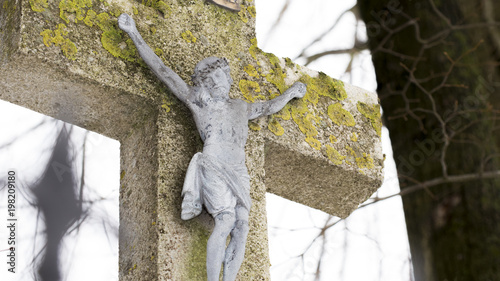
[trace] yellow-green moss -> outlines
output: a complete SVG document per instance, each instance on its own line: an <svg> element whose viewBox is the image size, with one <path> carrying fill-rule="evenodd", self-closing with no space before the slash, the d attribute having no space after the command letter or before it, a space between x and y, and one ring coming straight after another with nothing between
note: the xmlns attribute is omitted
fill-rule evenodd
<svg viewBox="0 0 500 281"><path fill-rule="evenodd" d="M248 5L247 10L251 17L256 18L256 10L255 6L249 6Z"/></svg>
<svg viewBox="0 0 500 281"><path fill-rule="evenodd" d="M250 130L255 131L260 131L262 129L260 125L252 121L251 120L248 124Z"/></svg>
<svg viewBox="0 0 500 281"><path fill-rule="evenodd" d="M122 36L122 32L117 30L113 27L103 33L101 39L102 46L115 57L119 57L131 62L136 61L136 49L132 40L128 39L124 40Z"/></svg>
<svg viewBox="0 0 500 281"><path fill-rule="evenodd" d="M62 19L67 23L71 22L70 21L67 17L71 14L75 14L75 18L74 22L77 23L76 22L84 20L86 12L85 8L91 8L92 6L92 0L62 0L59 2L60 18Z"/></svg>
<svg viewBox="0 0 500 281"><path fill-rule="evenodd" d="M239 88L244 97L247 101L253 102L255 101L255 97L251 94L252 91L256 93L260 93L261 91L259 84L256 82L243 79L239 81Z"/></svg>
<svg viewBox="0 0 500 281"><path fill-rule="evenodd" d="M189 236L194 238L190 242L190 252L186 255L188 259L185 264L185 269L188 275L186 280L207 280L206 269L206 251L209 234L203 227L196 223L191 223L189 228L193 234Z"/></svg>
<svg viewBox="0 0 500 281"><path fill-rule="evenodd" d="M336 143L337 142L337 138L335 136L331 135L330 134L329 139L331 143Z"/></svg>
<svg viewBox="0 0 500 281"><path fill-rule="evenodd" d="M122 13L121 7L114 5L112 5L111 8L110 8L108 13L118 18Z"/></svg>
<svg viewBox="0 0 500 281"><path fill-rule="evenodd" d="M346 157L341 155L337 150L329 145L326 145L326 154L328 158L333 164L337 165L341 165Z"/></svg>
<svg viewBox="0 0 500 281"><path fill-rule="evenodd" d="M358 136L356 132L353 132L351 138L351 139L353 142L357 142L358 140Z"/></svg>
<svg viewBox="0 0 500 281"><path fill-rule="evenodd" d="M96 24L102 31L106 31L111 29L115 27L114 26L111 21L110 17L108 13L101 13L97 15L95 21L94 19L94 24Z"/></svg>
<svg viewBox="0 0 500 281"><path fill-rule="evenodd" d="M318 132L313 122L316 121L315 116L311 113L309 113L307 105L304 100L299 100L294 104L296 105L291 107L291 116L294 121L298 126L302 133L306 135L306 137L310 137L317 136Z"/></svg>
<svg viewBox="0 0 500 281"><path fill-rule="evenodd" d="M101 43L104 49L105 49L114 56L124 59L131 62L135 62L137 59L136 53L137 51L135 46L130 38L123 36L123 31L116 29L116 21L111 19L110 15L107 13L101 13L97 15L93 10L89 10L86 14L86 17L82 20L86 25L91 26L97 25L102 32L101 37ZM121 11L117 8L115 8L115 14L121 14Z"/></svg>
<svg viewBox="0 0 500 281"><path fill-rule="evenodd" d="M133 10L133 14L136 15L140 12L138 10L134 5Z"/></svg>
<svg viewBox="0 0 500 281"><path fill-rule="evenodd" d="M369 154L363 153L363 157L356 157L356 161L358 168L362 169L364 168L371 169L369 168L374 168L374 161L372 157Z"/></svg>
<svg viewBox="0 0 500 281"><path fill-rule="evenodd" d="M339 101L343 100L347 98L347 94L345 90L343 82L339 80L334 79L322 72L319 72L318 78L322 85L327 85L327 91L320 92L320 95L322 95L330 98L334 100L339 100Z"/></svg>
<svg viewBox="0 0 500 281"><path fill-rule="evenodd" d="M249 20L246 14L246 9L247 8L243 7L242 8L238 13L239 16L242 22L243 21L244 23L248 23Z"/></svg>
<svg viewBox="0 0 500 281"><path fill-rule="evenodd" d="M143 0L142 3L144 5L148 7L150 7L160 12L163 16L165 18L169 17L172 12L172 8L162 0Z"/></svg>
<svg viewBox="0 0 500 281"><path fill-rule="evenodd" d="M364 116L369 119L378 136L381 136L382 122L381 120L380 105L376 104L372 105L370 105L360 102L357 103L357 108L360 113Z"/></svg>
<svg viewBox="0 0 500 281"><path fill-rule="evenodd" d="M95 24L93 23L97 16L96 12L92 10L88 10L85 19L83 20L86 25L91 27Z"/></svg>
<svg viewBox="0 0 500 281"><path fill-rule="evenodd" d="M194 43L198 40L197 39L192 33L190 30L186 30L188 31L183 32L181 35L184 40L189 43Z"/></svg>
<svg viewBox="0 0 500 281"><path fill-rule="evenodd" d="M268 129L276 135L278 136L282 136L284 134L284 130L280 123L279 123L277 119L273 119L269 122L268 127Z"/></svg>
<svg viewBox="0 0 500 281"><path fill-rule="evenodd" d="M333 79L329 77L324 73L320 72L317 78L313 78L307 75L305 75L299 80L307 85L307 92L304 98L308 101L314 104L317 104L320 96L324 96L333 100L343 100L347 97L347 93L345 91L344 86L342 81Z"/></svg>
<svg viewBox="0 0 500 281"><path fill-rule="evenodd" d="M344 109L340 103L336 103L328 106L328 115L333 122L337 125L342 125L349 126L351 127L355 125L355 121L354 118L350 112Z"/></svg>
<svg viewBox="0 0 500 281"><path fill-rule="evenodd" d="M320 117L310 112L309 111L306 101L302 100L297 100L291 108L291 116L293 120L297 125L302 133L306 136L305 140L309 145L315 149L319 150L321 147L321 143L315 138L318 134L316 123L320 122ZM287 111L284 113L287 114Z"/></svg>
<svg viewBox="0 0 500 281"><path fill-rule="evenodd" d="M285 66L289 68L294 68L296 66L290 58L284 58L285 62Z"/></svg>
<svg viewBox="0 0 500 281"><path fill-rule="evenodd" d="M321 142L315 138L311 136L307 136L305 140L311 147L317 150L320 150L321 148Z"/></svg>
<svg viewBox="0 0 500 281"><path fill-rule="evenodd" d="M36 12L43 12L48 6L48 0L29 0L29 4L30 4L32 10ZM6 5L5 3L8 1L5 1L3 7L4 5L4 10Z"/></svg>
<svg viewBox="0 0 500 281"><path fill-rule="evenodd" d="M303 76L299 80L307 85L307 91L305 97L288 104L285 108L278 113L273 115L269 127L274 133L278 132L278 127L279 121L273 118L280 118L288 121L291 117L305 137L305 140L312 148L320 150L322 145L318 137L317 125L322 123L322 114L325 114L317 106L321 97L324 98L341 101L348 97L344 87L343 82L331 78L323 73L319 73L317 77L312 77L302 72L299 73L300 69L290 59L286 58L283 66L280 59L273 54L264 52L257 47L257 40L252 38L249 52L257 65L260 66L262 62L266 62L266 67L262 66L263 70L259 67L256 71L254 66L249 64L244 69L247 74L258 79L260 74L281 93L285 92L289 86L285 81L289 69ZM350 112L342 108L341 104L336 103L329 108L329 116L339 125L354 126L355 122L353 117ZM247 100L254 101L256 97L250 98L249 94L250 90L247 83L244 88L240 84L240 89ZM281 135L281 125L279 125L279 135ZM267 91L274 96L272 89ZM259 84L255 82L255 87Z"/></svg>
<svg viewBox="0 0 500 281"><path fill-rule="evenodd" d="M259 75L257 71L253 65L250 64L248 65L244 68L244 70L249 76L254 77L258 77Z"/></svg>
<svg viewBox="0 0 500 281"><path fill-rule="evenodd" d="M164 98L162 101L162 103L161 108L165 109L165 110L167 113L170 112L171 108L169 107L173 104L172 103L171 101L168 101Z"/></svg>
<svg viewBox="0 0 500 281"><path fill-rule="evenodd" d="M356 155L356 153L352 147L348 145L345 146L345 147L347 151L348 151L351 156L355 157Z"/></svg>
<svg viewBox="0 0 500 281"><path fill-rule="evenodd" d="M154 51L157 56L159 57L163 56L164 53L162 49L158 48L155 48L155 51Z"/></svg>
<svg viewBox="0 0 500 281"><path fill-rule="evenodd" d="M285 82L286 74L282 67L281 68L281 63L278 57L273 54L269 53L263 53L268 59L271 66L272 67L269 72L266 76L266 80L270 83L271 83L277 87L280 93L283 93L287 88L287 86Z"/></svg>
<svg viewBox="0 0 500 281"><path fill-rule="evenodd" d="M262 51L258 48L257 44L257 40L258 39L254 38L250 40L251 44L251 46L249 48L249 52L252 57L256 62L259 66L260 64L259 59L257 57L257 53Z"/></svg>
<svg viewBox="0 0 500 281"><path fill-rule="evenodd" d="M74 43L70 39L66 37L68 35L68 31L66 29L66 25L62 24L59 24L56 30L53 31L49 29L44 30L39 34L43 36L43 41L46 46L49 47L53 44L61 49L61 50L66 57L74 61L77 49Z"/></svg>

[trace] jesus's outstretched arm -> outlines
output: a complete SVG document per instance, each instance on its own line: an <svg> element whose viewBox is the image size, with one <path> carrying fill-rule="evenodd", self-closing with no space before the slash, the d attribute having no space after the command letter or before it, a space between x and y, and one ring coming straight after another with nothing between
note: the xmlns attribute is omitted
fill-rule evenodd
<svg viewBox="0 0 500 281"><path fill-rule="evenodd" d="M247 114L249 120L268 115L273 114L279 111L293 98L301 98L305 96L306 90L306 85L300 82L296 82L287 90L281 95L273 99L267 101L261 102L256 102L248 105Z"/></svg>
<svg viewBox="0 0 500 281"><path fill-rule="evenodd" d="M190 87L171 69L165 66L162 61L151 49L142 38L137 29L134 21L128 14L122 14L118 19L118 24L120 28L128 34L134 43L141 57L155 74L169 89L176 97L186 104L188 104L188 99L191 94Z"/></svg>

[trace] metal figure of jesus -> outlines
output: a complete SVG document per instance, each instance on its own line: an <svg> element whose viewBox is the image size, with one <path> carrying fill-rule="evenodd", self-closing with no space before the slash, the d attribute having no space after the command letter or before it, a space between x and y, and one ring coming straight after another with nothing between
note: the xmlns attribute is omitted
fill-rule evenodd
<svg viewBox="0 0 500 281"><path fill-rule="evenodd" d="M139 33L132 18L126 14L122 14L118 20L119 27L128 34L136 46L141 57L156 75L169 89L172 93L190 109L199 133L204 144L203 151L195 154L188 167L182 193L183 197L181 218L185 220L193 218L202 212L202 204L214 219L215 225L207 245L207 273L208 281L218 281L222 264L223 266L223 281L234 281L244 257L246 240L249 230L248 219L251 205L250 192L250 180L245 162L245 146L248 135L248 120L275 113L282 109L291 98L302 98L307 90L305 84L297 82L281 95L271 100L261 102L251 103L229 97L230 88L233 82L227 60L213 57L206 58L196 65L192 78L193 86L189 86L174 71L167 67L145 42ZM226 248L226 239L230 235L230 243Z"/></svg>

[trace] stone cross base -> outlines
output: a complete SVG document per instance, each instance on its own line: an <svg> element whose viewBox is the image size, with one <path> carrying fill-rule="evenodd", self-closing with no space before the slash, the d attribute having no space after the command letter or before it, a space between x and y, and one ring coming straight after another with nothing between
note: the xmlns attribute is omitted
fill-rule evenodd
<svg viewBox="0 0 500 281"><path fill-rule="evenodd" d="M293 101L278 114L249 123L251 131L246 147L247 165L251 178L253 204L245 259L239 274L239 280L269 280L269 266L265 200L266 191L340 217L346 217L381 185L383 158L380 139L381 122L377 96L373 94L263 52L258 48L255 38L255 9L253 1L244 1L238 14L200 0L192 1L171 0L140 2L123 0L85 1L77 3L69 0L3 0L0 9L0 99L5 100L119 140L121 145L120 220L120 280L205 280L206 243L213 224L211 217L206 214L187 222L180 220L182 184L189 160L202 146L189 111L162 86L139 58L127 36L118 29L116 17L125 11L134 18L143 37L167 65L188 81L196 62L208 56L226 57L230 64L234 81L230 96L251 102L274 97L298 80L309 85L305 99Z"/></svg>

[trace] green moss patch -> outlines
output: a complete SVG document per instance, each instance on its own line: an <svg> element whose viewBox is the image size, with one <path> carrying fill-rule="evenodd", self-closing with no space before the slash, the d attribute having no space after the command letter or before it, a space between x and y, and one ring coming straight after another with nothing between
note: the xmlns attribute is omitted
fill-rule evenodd
<svg viewBox="0 0 500 281"><path fill-rule="evenodd" d="M333 164L337 165L341 165L346 157L341 155L337 150L329 145L326 145L326 154L328 158Z"/></svg>
<svg viewBox="0 0 500 281"><path fill-rule="evenodd" d="M357 103L357 108L360 113L364 116L369 119L378 136L381 136L382 122L381 120L380 105L376 104L372 105L370 105L360 102Z"/></svg>
<svg viewBox="0 0 500 281"><path fill-rule="evenodd" d="M55 30L46 29L39 34L42 35L44 44L48 47L52 46L52 44L60 48L64 55L65 56L73 61L75 58L75 54L77 53L77 49L75 45L68 37L68 32L66 29L66 25L60 23Z"/></svg>
<svg viewBox="0 0 500 281"><path fill-rule="evenodd" d="M29 0L29 4L30 4L32 10L37 12L41 12L45 11L45 10L48 6L48 0ZM5 2L7 2L7 1L4 2L4 6L3 8L5 9Z"/></svg>
<svg viewBox="0 0 500 281"><path fill-rule="evenodd" d="M337 125L342 125L349 126L351 127L355 125L355 121L354 118L350 112L344 109L340 103L337 103L329 105L328 110L328 115L333 122Z"/></svg>

